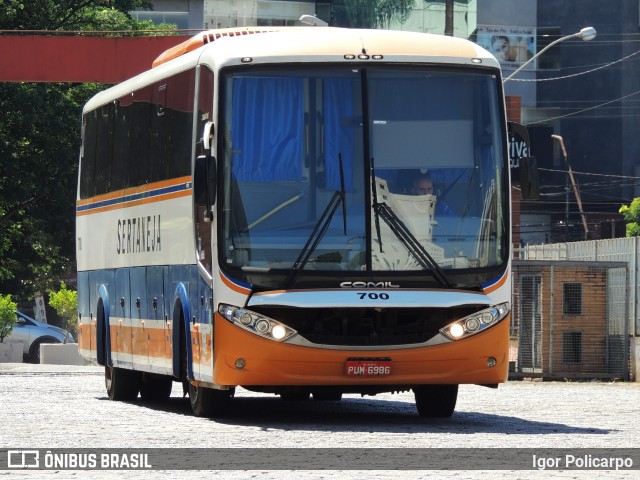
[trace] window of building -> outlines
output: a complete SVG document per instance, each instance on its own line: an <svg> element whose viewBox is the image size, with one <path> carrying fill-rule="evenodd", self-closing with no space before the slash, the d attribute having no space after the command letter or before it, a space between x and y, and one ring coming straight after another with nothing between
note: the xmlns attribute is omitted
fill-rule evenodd
<svg viewBox="0 0 640 480"><path fill-rule="evenodd" d="M583 283L572 283L568 282L563 284L563 315L582 315L583 293Z"/></svg>
<svg viewBox="0 0 640 480"><path fill-rule="evenodd" d="M537 59L537 68L540 70L551 70L560 69L561 65L561 51L560 43L547 51ZM538 52L547 47L548 45L562 36L560 27L537 27L537 50Z"/></svg>
<svg viewBox="0 0 640 480"><path fill-rule="evenodd" d="M189 29L189 12L149 11L131 11L130 13L133 18L139 21L150 20L155 24L175 24L178 29Z"/></svg>
<svg viewBox="0 0 640 480"><path fill-rule="evenodd" d="M562 343L562 362L565 364L582 364L582 332L576 331L569 331L567 332L563 332Z"/></svg>

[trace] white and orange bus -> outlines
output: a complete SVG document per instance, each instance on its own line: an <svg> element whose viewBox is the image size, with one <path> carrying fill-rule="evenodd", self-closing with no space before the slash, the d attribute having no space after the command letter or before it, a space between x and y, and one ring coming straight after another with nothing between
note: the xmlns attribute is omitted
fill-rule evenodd
<svg viewBox="0 0 640 480"><path fill-rule="evenodd" d="M236 387L280 395L286 399L339 400L343 394L413 391L420 416L447 417L454 412L459 384L497 385L507 379L510 305L510 189L507 132L500 66L493 56L473 43L457 38L405 32L312 27L264 29L258 27L207 31L161 55L150 70L96 95L84 106L77 204L77 256L81 354L105 366L106 389L112 400L162 400L170 395L173 381L183 383L196 416L228 415Z"/></svg>

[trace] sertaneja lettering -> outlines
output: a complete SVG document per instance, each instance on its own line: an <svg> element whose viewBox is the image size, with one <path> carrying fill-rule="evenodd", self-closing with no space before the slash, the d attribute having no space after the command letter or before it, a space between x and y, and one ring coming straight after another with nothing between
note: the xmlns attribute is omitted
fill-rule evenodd
<svg viewBox="0 0 640 480"><path fill-rule="evenodd" d="M116 253L121 255L126 254L143 253L147 252L149 253L161 251L161 215L148 215L148 216L118 219L117 224L117 238Z"/></svg>

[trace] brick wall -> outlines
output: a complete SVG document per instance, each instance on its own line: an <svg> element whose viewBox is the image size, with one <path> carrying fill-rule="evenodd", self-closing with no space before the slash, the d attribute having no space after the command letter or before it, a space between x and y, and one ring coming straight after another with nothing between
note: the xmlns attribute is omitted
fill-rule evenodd
<svg viewBox="0 0 640 480"><path fill-rule="evenodd" d="M611 312L612 295L625 295L619 289L615 289L610 280L611 268L626 275L625 264L588 262L559 262L515 261L513 271L513 299L512 342L518 342L518 358L514 360L516 373L520 376L541 376L547 378L624 378L628 377L628 352L625 335L615 335L614 323L620 321ZM615 302L626 301L616 297Z"/></svg>

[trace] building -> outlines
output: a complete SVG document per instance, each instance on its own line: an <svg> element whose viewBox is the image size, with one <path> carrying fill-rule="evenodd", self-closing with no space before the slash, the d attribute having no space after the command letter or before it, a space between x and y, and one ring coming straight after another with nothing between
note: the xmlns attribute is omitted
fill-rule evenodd
<svg viewBox="0 0 640 480"><path fill-rule="evenodd" d="M639 5L637 1L620 0L612 7L598 1L562 1L495 0L484 2L478 13L478 34L489 27L500 27L510 39L527 45L531 53L539 51L553 41L576 32L586 26L593 26L598 32L597 38L587 43L577 39L563 41L543 54L531 68L524 70L505 85L505 94L521 97L521 121L528 127L532 140L532 152L539 160L542 198L540 202L523 204L520 227L524 243L537 243L543 238L547 241L567 241L616 236L621 233L619 207L630 202L638 193L638 168L640 141L637 134L640 120L636 95L640 89L640 75L636 44L639 37ZM587 218L588 235L583 226L577 207L577 198L570 184L559 142L551 140L551 134L562 136L566 149L568 162L576 173L579 195ZM504 61L505 75L509 75L520 63ZM534 230L534 235L527 235L527 230Z"/></svg>
<svg viewBox="0 0 640 480"><path fill-rule="evenodd" d="M551 379L605 378L626 380L636 374L629 369L629 350L635 346L634 339L628 340L632 330L627 312L627 264L623 262L560 261L556 260L538 261L514 261L513 268L514 286L512 324L512 375L516 377L540 377Z"/></svg>
<svg viewBox="0 0 640 480"><path fill-rule="evenodd" d="M640 6L638 0L617 0L614 5L596 0L453 0L453 34L473 40L494 52L502 61L505 77L553 41L575 33L585 26L593 26L598 32L596 39L587 42L574 38L565 40L550 49L505 84L505 95L519 100L521 107L516 119L527 125L532 141L532 154L536 156L540 170L541 201L520 204L515 210L521 212L520 218L514 218L514 237L524 244L578 240L619 236L623 231L619 207L640 195L640 109ZM197 29L257 25L295 25L302 14L313 14L334 25L344 26L373 22L375 27L441 33L445 31L445 0L416 0L404 16L397 14L376 22L370 15L356 18L351 0L187 0L183 1L155 0L155 12L137 12L138 17L175 22L182 28ZM551 135L561 136L576 182L576 190L571 183L559 141L551 139ZM577 199L582 203L587 227L583 225Z"/></svg>

